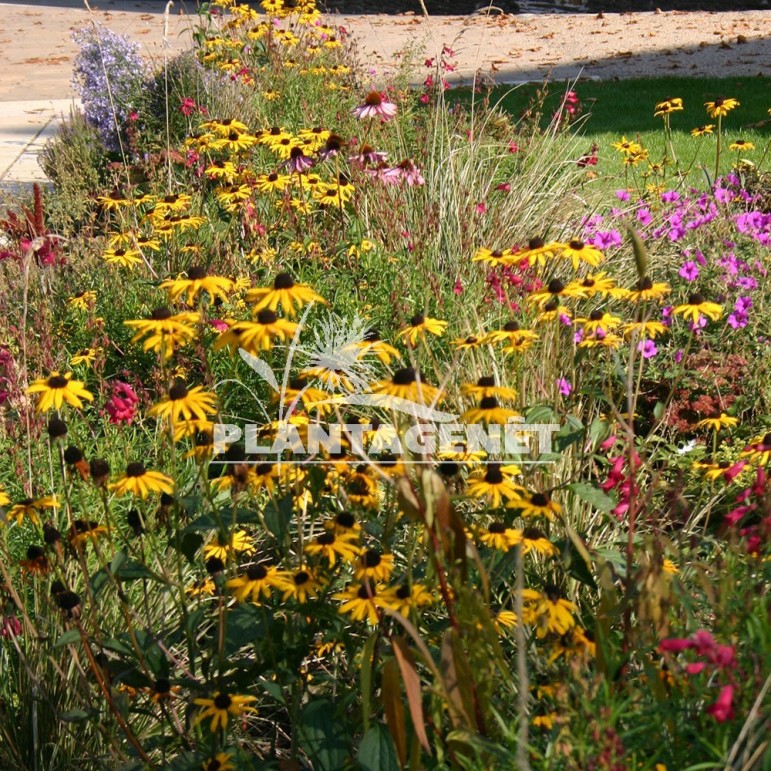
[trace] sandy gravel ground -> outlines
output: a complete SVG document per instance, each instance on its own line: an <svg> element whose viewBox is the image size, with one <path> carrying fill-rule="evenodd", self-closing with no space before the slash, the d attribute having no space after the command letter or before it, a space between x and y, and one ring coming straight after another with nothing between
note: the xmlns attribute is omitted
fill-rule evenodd
<svg viewBox="0 0 771 771"><path fill-rule="evenodd" d="M588 15L475 15L464 17L423 17L416 15L369 15L332 17L349 30L359 49L359 60L372 71L373 82L380 82L410 59L419 65L412 79L422 80L422 59L435 55L446 43L456 52L457 77L468 79L477 71L504 81L535 80L549 75L561 79L577 77L626 78L640 75L749 76L771 72L771 11L713 13L686 13L682 12ZM172 9L165 45L162 3L125 0L95 0L95 10L89 12L74 0L54 0L59 5L1 3L3 23L0 29L0 101L66 98L72 94L70 80L75 48L70 39L71 31L97 21L140 42L144 53L155 60L188 46L195 18Z"/></svg>

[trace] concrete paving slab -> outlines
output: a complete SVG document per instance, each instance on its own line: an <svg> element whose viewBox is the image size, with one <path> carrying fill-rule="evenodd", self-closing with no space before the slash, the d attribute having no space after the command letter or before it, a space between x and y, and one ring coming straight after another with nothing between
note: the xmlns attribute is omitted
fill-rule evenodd
<svg viewBox="0 0 771 771"><path fill-rule="evenodd" d="M47 142L55 133L59 124L69 116L70 110L77 104L72 98L28 101L3 102L0 111L0 188L6 191L13 190L28 186L35 182L45 182L45 176L37 158Z"/></svg>

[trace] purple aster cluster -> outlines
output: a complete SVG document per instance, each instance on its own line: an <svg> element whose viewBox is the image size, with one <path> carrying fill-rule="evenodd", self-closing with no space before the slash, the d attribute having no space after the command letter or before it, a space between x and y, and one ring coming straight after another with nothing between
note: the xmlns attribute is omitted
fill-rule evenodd
<svg viewBox="0 0 771 771"><path fill-rule="evenodd" d="M110 150L119 150L119 137L129 116L136 108L143 81L144 63L139 52L139 45L129 41L127 36L116 34L101 26L94 26L73 33L73 41L81 48L74 62L73 85L81 99L86 120L97 130L105 146Z"/></svg>

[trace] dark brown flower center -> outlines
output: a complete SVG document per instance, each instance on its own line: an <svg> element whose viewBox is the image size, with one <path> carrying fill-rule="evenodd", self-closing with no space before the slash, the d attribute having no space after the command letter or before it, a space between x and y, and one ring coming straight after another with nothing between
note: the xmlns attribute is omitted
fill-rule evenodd
<svg viewBox="0 0 771 771"><path fill-rule="evenodd" d="M488 528L488 532L492 534L501 534L505 533L506 529L507 529L505 524L501 522L492 522Z"/></svg>
<svg viewBox="0 0 771 771"><path fill-rule="evenodd" d="M206 269L201 266L194 266L189 268L187 272L187 276L189 280L200 280L205 278L207 274Z"/></svg>
<svg viewBox="0 0 771 771"><path fill-rule="evenodd" d="M293 574L293 581L296 586L302 586L306 584L310 581L310 575L307 571L301 570Z"/></svg>
<svg viewBox="0 0 771 771"><path fill-rule="evenodd" d="M150 318L153 320L164 320L168 319L173 315L171 310L167 307L158 307L152 311Z"/></svg>
<svg viewBox="0 0 771 771"><path fill-rule="evenodd" d="M599 310L595 310L590 313L589 319L593 321L598 321L602 319L604 315L602 311Z"/></svg>
<svg viewBox="0 0 771 771"><path fill-rule="evenodd" d="M277 275L274 281L274 290L285 290L292 289L295 285L289 273L283 272Z"/></svg>
<svg viewBox="0 0 771 771"><path fill-rule="evenodd" d="M585 245L584 242L578 239L574 239L569 242L569 247L573 250L579 251L583 249Z"/></svg>
<svg viewBox="0 0 771 771"><path fill-rule="evenodd" d="M701 305L705 300L704 296L700 293L694 293L689 295L688 302L689 305L696 306Z"/></svg>
<svg viewBox="0 0 771 771"><path fill-rule="evenodd" d="M507 332L515 332L520 330L520 324L516 321L513 320L508 322L504 325L503 330Z"/></svg>
<svg viewBox="0 0 771 771"><path fill-rule="evenodd" d="M263 309L258 312L257 316L257 320L259 324L265 325L269 325L273 324L277 321L278 317L276 313L269 309Z"/></svg>
<svg viewBox="0 0 771 771"><path fill-rule="evenodd" d="M409 325L413 327L418 327L424 324L425 320L425 316L421 314L415 314L409 321Z"/></svg>
<svg viewBox="0 0 771 771"><path fill-rule="evenodd" d="M363 600L367 600L375 596L376 593L374 587L365 585L361 585L357 593L358 598Z"/></svg>
<svg viewBox="0 0 771 771"><path fill-rule="evenodd" d="M140 462L133 462L128 464L126 468L126 476L134 478L143 476L146 472L144 465Z"/></svg>
<svg viewBox="0 0 771 771"><path fill-rule="evenodd" d="M536 506L541 507L547 506L551 500L547 494L538 492L540 493L534 493L531 497L531 503Z"/></svg>
<svg viewBox="0 0 771 771"><path fill-rule="evenodd" d="M485 410L493 410L498 408L498 402L495 396L488 396L483 398L480 402L480 409Z"/></svg>
<svg viewBox="0 0 771 771"><path fill-rule="evenodd" d="M361 558L362 564L365 568L375 568L380 565L382 560L380 554L377 550L371 549L364 552Z"/></svg>
<svg viewBox="0 0 771 771"><path fill-rule="evenodd" d="M259 463L255 468L255 472L257 476L266 476L272 473L274 468L274 464L270 463Z"/></svg>
<svg viewBox="0 0 771 771"><path fill-rule="evenodd" d="M394 385L410 385L416 381L416 373L415 369L411 367L407 367L399 370L393 375L392 381Z"/></svg>
<svg viewBox="0 0 771 771"><path fill-rule="evenodd" d="M532 250L542 248L545 244L544 239L540 237L536 237L529 240L528 244L528 248Z"/></svg>
<svg viewBox="0 0 771 771"><path fill-rule="evenodd" d="M334 544L336 539L333 533L328 532L322 534L318 536L316 540L319 545L330 546Z"/></svg>
<svg viewBox="0 0 771 771"><path fill-rule="evenodd" d="M188 395L188 390L184 382L178 381L170 388L169 393L169 398L174 401L181 400L185 399Z"/></svg>
<svg viewBox="0 0 771 771"><path fill-rule="evenodd" d="M637 291L647 291L652 289L653 283L650 277L646 276L637 281Z"/></svg>
<svg viewBox="0 0 771 771"><path fill-rule="evenodd" d="M549 283L547 287L548 292L555 295L560 294L564 290L565 286L561 280L557 279L552 279Z"/></svg>
<svg viewBox="0 0 771 771"><path fill-rule="evenodd" d="M171 685L168 679L164 678L160 678L154 682L154 690L156 694L168 694L171 689Z"/></svg>
<svg viewBox="0 0 771 771"><path fill-rule="evenodd" d="M218 694L213 701L215 707L219 710L226 710L232 705L232 700L230 696L226 694Z"/></svg>
<svg viewBox="0 0 771 771"><path fill-rule="evenodd" d="M539 540L545 537L542 531L537 528L530 527L523 530L523 539L532 541Z"/></svg>
<svg viewBox="0 0 771 771"><path fill-rule="evenodd" d="M379 92L373 90L368 93L365 99L365 104L368 106L380 106L382 103L382 98Z"/></svg>
<svg viewBox="0 0 771 771"><path fill-rule="evenodd" d="M336 523L341 527L348 529L353 528L355 524L355 518L353 514L349 512L340 512L335 519Z"/></svg>
<svg viewBox="0 0 771 771"><path fill-rule="evenodd" d="M500 464L493 463L488 466L485 476L485 482L492 485L497 485L503 482L504 478L500 468Z"/></svg>
<svg viewBox="0 0 771 771"><path fill-rule="evenodd" d="M268 574L267 568L263 565L250 565L246 571L247 578L251 581L259 581L265 579Z"/></svg>
<svg viewBox="0 0 771 771"><path fill-rule="evenodd" d="M477 386L482 387L495 387L495 377L491 375L492 376L483 376L479 378L477 382Z"/></svg>
<svg viewBox="0 0 771 771"><path fill-rule="evenodd" d="M49 388L54 389L59 389L67 387L68 382L67 378L61 375L56 375L48 378L47 384Z"/></svg>

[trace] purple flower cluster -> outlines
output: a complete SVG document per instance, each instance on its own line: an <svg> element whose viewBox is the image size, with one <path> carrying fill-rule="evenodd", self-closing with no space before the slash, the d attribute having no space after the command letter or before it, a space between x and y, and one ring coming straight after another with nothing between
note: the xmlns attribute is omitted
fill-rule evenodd
<svg viewBox="0 0 771 771"><path fill-rule="evenodd" d="M74 62L73 85L81 98L86 119L98 132L105 146L111 150L119 150L119 137L128 117L136 108L143 81L144 63L139 53L139 45L129 41L127 36L118 35L101 26L95 26L73 33L73 41L81 48Z"/></svg>

